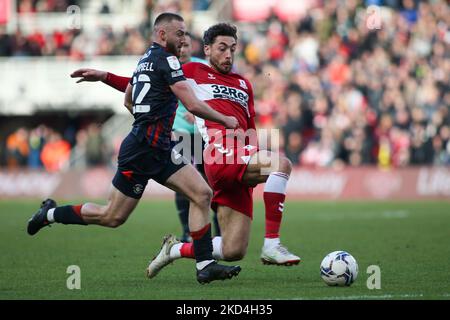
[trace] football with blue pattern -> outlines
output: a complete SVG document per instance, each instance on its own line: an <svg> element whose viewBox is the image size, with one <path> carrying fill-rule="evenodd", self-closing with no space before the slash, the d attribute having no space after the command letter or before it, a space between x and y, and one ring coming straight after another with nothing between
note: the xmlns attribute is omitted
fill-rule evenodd
<svg viewBox="0 0 450 320"><path fill-rule="evenodd" d="M327 285L332 286L349 286L356 280L358 273L358 265L355 258L352 255L345 251L334 251L325 256L321 263L320 268L320 273L322 278Z"/></svg>

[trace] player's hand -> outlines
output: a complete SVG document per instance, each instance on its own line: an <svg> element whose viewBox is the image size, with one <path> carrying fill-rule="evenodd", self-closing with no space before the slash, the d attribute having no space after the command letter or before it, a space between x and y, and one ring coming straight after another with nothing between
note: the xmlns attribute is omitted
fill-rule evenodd
<svg viewBox="0 0 450 320"><path fill-rule="evenodd" d="M238 121L235 117L231 116L226 116L223 124L224 124L225 127L231 129L237 129L239 127L239 123Z"/></svg>
<svg viewBox="0 0 450 320"><path fill-rule="evenodd" d="M106 80L107 75L106 71L97 70L93 69L82 68L82 69L75 70L70 76L73 78L81 78L75 83L79 83L85 81L91 82L102 81Z"/></svg>

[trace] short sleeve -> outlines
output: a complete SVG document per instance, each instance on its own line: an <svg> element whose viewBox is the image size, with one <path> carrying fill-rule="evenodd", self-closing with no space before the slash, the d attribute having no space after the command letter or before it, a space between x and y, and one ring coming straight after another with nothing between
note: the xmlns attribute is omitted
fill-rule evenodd
<svg viewBox="0 0 450 320"><path fill-rule="evenodd" d="M166 80L169 85L172 85L179 81L187 80L185 79L181 64L176 56L168 56L166 57L161 57L157 66L159 72L162 77Z"/></svg>

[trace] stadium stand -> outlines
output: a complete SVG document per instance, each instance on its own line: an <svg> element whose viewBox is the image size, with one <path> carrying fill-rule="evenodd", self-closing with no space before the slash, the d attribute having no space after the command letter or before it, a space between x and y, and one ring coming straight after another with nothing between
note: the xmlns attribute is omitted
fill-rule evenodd
<svg viewBox="0 0 450 320"><path fill-rule="evenodd" d="M0 166L37 166L36 143L41 138L42 151L50 139L42 139L42 132L57 132L64 137L64 127L52 128L35 122L17 126L3 126L3 121L14 122L8 115L28 115L50 110L69 120L68 112L87 112L92 121L72 125L74 138L69 142L72 154L62 168L109 163L119 140L107 134L127 126L130 117L121 106L121 95L101 85L86 85L81 89L68 79L68 74L78 66L91 66L129 76L137 59L150 41L149 21L160 11L176 11L182 14L197 37L194 42L195 56L202 56L200 40L202 27L210 21L234 19L240 30L239 51L234 67L254 84L258 128L280 128L282 132L279 146L293 163L305 166L322 167L374 165L400 167L412 165L450 165L450 10L445 1L422 2L409 0L399 1L347 1L347 6L340 6L338 1L304 1L296 16L287 16L281 7L254 12L255 16L240 14L239 1L118 1L21 0L17 1L12 19L18 22L13 30L10 23L0 27L0 66L5 72L0 84L5 90L0 96L1 128ZM95 133L106 138L95 142L103 154L87 160L85 141L95 117L93 110L100 110L103 133ZM371 4L380 5L381 29L369 30L365 21L366 7ZM68 29L66 7L77 4L81 9L81 28ZM21 103L12 109L19 96ZM40 75L39 83L32 82ZM267 2L261 0L260 9Z"/></svg>

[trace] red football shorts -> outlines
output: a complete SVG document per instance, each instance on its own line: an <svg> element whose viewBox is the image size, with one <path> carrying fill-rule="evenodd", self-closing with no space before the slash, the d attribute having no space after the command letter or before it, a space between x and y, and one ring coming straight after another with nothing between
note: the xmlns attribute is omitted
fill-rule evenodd
<svg viewBox="0 0 450 320"><path fill-rule="evenodd" d="M204 169L209 183L214 192L211 207L216 210L219 205L228 207L250 217L252 220L253 214L253 188L241 182L251 156L258 151L257 147L249 145L242 146L232 146L226 149L222 144L212 143L207 146L204 151Z"/></svg>

